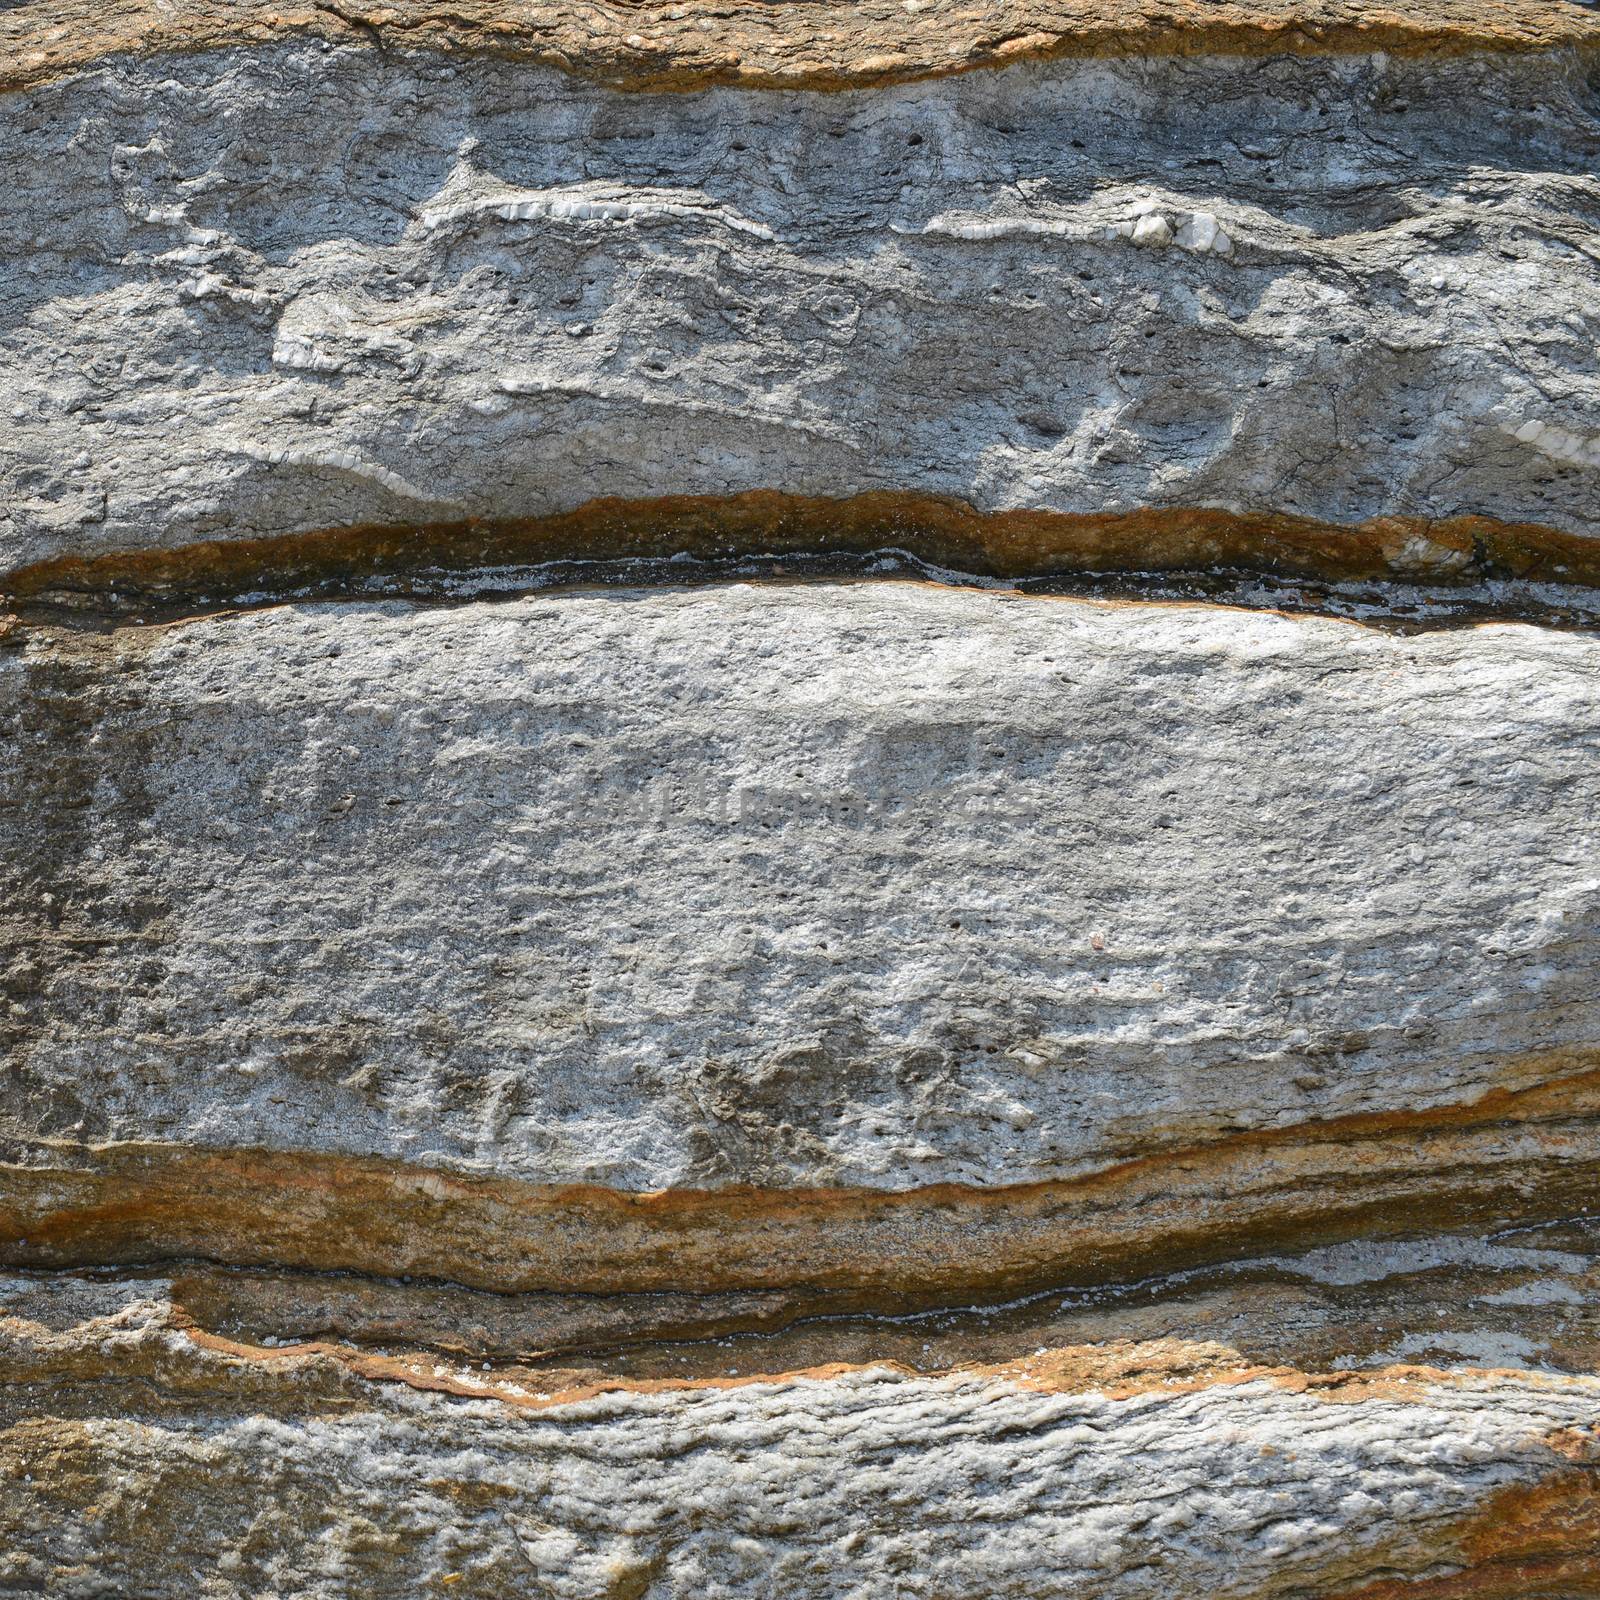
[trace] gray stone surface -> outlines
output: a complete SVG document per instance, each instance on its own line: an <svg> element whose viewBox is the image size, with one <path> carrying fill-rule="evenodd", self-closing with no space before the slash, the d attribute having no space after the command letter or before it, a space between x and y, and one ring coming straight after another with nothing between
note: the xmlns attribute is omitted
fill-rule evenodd
<svg viewBox="0 0 1600 1600"><path fill-rule="evenodd" d="M51 556L322 527L547 512L603 495L918 488L996 506L1088 511L1194 504L1355 519L1379 513L1478 513L1589 530L1600 490L1600 198L1595 90L1577 56L1388 62L1381 57L1088 61L858 93L619 96L543 69L304 43L137 61L113 58L75 77L7 98L0 142L0 570Z"/></svg>
<svg viewBox="0 0 1600 1600"><path fill-rule="evenodd" d="M890 581L482 594L535 580L511 568L427 579L462 604L300 603L147 626L0 620L0 1259L30 1270L0 1279L0 1594L208 1596L904 1597L1305 1597L1385 1583L1589 1592L1596 1497L1595 1039L1600 1036L1600 635L1505 625L1416 633L1218 606L1092 603ZM525 63L406 53L381 33L369 49L294 40L98 64L0 104L0 575L40 560L377 523L401 526L540 515L606 496L891 490L1074 513L1206 506L1330 519L1471 514L1592 533L1600 494L1600 77L1578 55L1079 60L864 92L621 94ZM1381 543L1410 577L1467 560L1409 529ZM81 7L44 42L93 53L97 21ZM1500 10L1465 20L1503 42L1529 20Z"/></svg>
<svg viewBox="0 0 1600 1600"><path fill-rule="evenodd" d="M1142 1381L1085 1383L1072 1364L1138 1367L1139 1351L1062 1353L1011 1369L926 1377L882 1366L652 1393L623 1390L527 1410L541 1399L528 1380L435 1362L431 1381L456 1395L350 1378L325 1353L283 1354L266 1363L200 1349L167 1328L162 1284L67 1284L45 1297L30 1283L0 1279L0 1353L15 1376L0 1395L0 1459L20 1477L26 1447L49 1452L50 1473L12 1484L0 1504L0 1583L76 1597L132 1590L141 1594L416 1596L447 1582L469 1596L597 1597L797 1593L816 1596L1159 1597L1328 1593L1363 1580L1431 1575L1517 1549L1518 1537L1546 1556L1534 1516L1561 1510L1560 1484L1583 1515L1579 1443L1592 1427L1600 1388L1595 1379L1435 1373L1317 1387L1247 1367L1222 1346L1151 1347ZM1558 1487L1521 1523L1504 1509L1545 1478Z"/></svg>
<svg viewBox="0 0 1600 1600"><path fill-rule="evenodd" d="M620 1186L1009 1184L1089 1172L1126 1156L1329 1117L1447 1106L1589 1068L1595 1035L1600 642L1513 624L1402 637L1343 622L1204 607L1092 604L898 582L567 592L433 610L394 602L286 607L165 627L40 637L0 654L8 1133L16 1140L152 1140L373 1154L519 1176Z"/></svg>

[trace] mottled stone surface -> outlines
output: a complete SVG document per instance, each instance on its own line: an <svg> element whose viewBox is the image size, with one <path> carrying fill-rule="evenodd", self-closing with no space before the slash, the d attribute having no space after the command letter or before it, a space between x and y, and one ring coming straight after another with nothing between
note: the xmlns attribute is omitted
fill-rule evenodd
<svg viewBox="0 0 1600 1600"><path fill-rule="evenodd" d="M956 496L979 507L1089 512L1204 506L1352 521L1377 515L1482 516L1591 531L1600 469L1595 93L1579 55L1121 60L1035 65L867 92L617 96L550 68L290 39L258 48L107 61L8 99L0 136L0 355L8 414L0 442L0 570L54 557L361 524L540 515L604 496L904 490ZM1449 569L1463 558L1422 540L1398 564Z"/></svg>
<svg viewBox="0 0 1600 1600"><path fill-rule="evenodd" d="M1197 606L1106 605L887 583L571 592L459 607L305 606L101 635L36 633L0 657L7 752L8 1131L14 1141L153 1141L379 1155L549 1183L915 1187L1071 1178L1128 1158L1324 1119L1447 1108L1592 1073L1600 654L1591 638L1510 625L1400 637L1346 623Z"/></svg>
<svg viewBox="0 0 1600 1600"><path fill-rule="evenodd" d="M791 1592L809 1595L1164 1596L1327 1593L1464 1568L1482 1594L1529 1592L1494 1585L1540 1574L1576 1594L1594 1579L1596 1380L1401 1369L1329 1380L1249 1365L1224 1346L1174 1343L1051 1353L1003 1367L928 1377L876 1365L748 1381L547 1396L510 1376L436 1362L418 1371L371 1365L333 1351L254 1351L172 1330L161 1284L63 1285L49 1296L15 1279L0 1285L0 1341L10 1378L0 1402L0 1530L9 1549L0 1578L13 1592L250 1595L455 1593L578 1597Z"/></svg>

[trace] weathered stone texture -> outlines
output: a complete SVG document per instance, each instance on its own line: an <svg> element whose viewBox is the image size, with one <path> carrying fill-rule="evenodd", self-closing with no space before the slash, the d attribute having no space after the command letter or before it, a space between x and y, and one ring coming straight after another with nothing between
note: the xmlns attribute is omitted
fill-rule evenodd
<svg viewBox="0 0 1600 1600"><path fill-rule="evenodd" d="M1600 663L1590 637L1508 625L1404 637L1350 624L1206 607L1089 604L908 583L559 592L501 604L292 606L111 635L29 632L6 654L12 867L6 1124L17 1260L137 1259L167 1253L423 1273L493 1286L601 1289L868 1284L890 1292L1106 1273L1295 1237L1570 1211L1594 1183L1594 741L1600 726Z"/></svg>
<svg viewBox="0 0 1600 1600"><path fill-rule="evenodd" d="M1600 848L1600 22L1566 0L1286 0L686 6L61 0L0 13L0 1269L0 1596L878 1600L1503 1600L1600 1595Z"/></svg>
<svg viewBox="0 0 1600 1600"><path fill-rule="evenodd" d="M1600 37L1596 20L1565 0L1414 0L1402 10L1361 0L1011 0L1003 4L944 4L937 0L845 0L827 5L766 6L758 0L724 0L716 6L659 5L630 0L458 0L446 9L429 0L298 5L254 0L16 0L0 17L0 91L48 81L120 52L167 55L298 38L394 51L420 47L449 56L484 55L546 65L620 89L691 90L712 85L834 89L940 76L1046 58L1133 54L1386 52L1436 54L1594 48Z"/></svg>
<svg viewBox="0 0 1600 1600"><path fill-rule="evenodd" d="M41 873L11 902L24 957L43 918L61 955L12 999L15 1135L329 1150L449 1163L539 1182L661 1186L990 1184L1071 1177L1129 1157L1303 1121L1446 1107L1591 1071L1600 658L1592 639L1509 625L1402 637L1352 625L1212 608L1098 605L905 583L574 592L456 608L298 606L105 637L37 636L2 657L17 863ZM63 762L62 677L81 722Z"/></svg>
<svg viewBox="0 0 1600 1600"><path fill-rule="evenodd" d="M291 39L253 49L109 61L7 99L0 149L10 180L0 195L0 364L11 379L0 451L0 571L51 558L324 528L540 515L605 496L917 490L979 506L1083 513L1200 506L1351 522L1378 515L1479 516L1592 533L1600 459L1600 323L1596 317L1599 128L1589 70L1577 55L1134 60L1029 66L874 92L617 96L550 69ZM1397 568L1449 574L1470 557L1454 540L1434 549L1423 530L1389 553Z"/></svg>
<svg viewBox="0 0 1600 1600"><path fill-rule="evenodd" d="M0 1466L14 1481L0 1505L0 1531L12 1546L0 1581L76 1597L129 1588L142 1592L416 1595L444 1584L462 1594L580 1597L667 1594L941 1595L956 1590L998 1597L1339 1593L1457 1568L1480 1594L1518 1594L1531 1576L1580 1594L1594 1584L1596 1380L1399 1369L1329 1378L1252 1367L1224 1346L1173 1343L1047 1354L998 1368L928 1377L883 1366L563 1396L442 1362L406 1376L324 1350L267 1353L170 1331L161 1283L37 1290L16 1279L0 1285L0 1338L12 1380L0 1405Z"/></svg>

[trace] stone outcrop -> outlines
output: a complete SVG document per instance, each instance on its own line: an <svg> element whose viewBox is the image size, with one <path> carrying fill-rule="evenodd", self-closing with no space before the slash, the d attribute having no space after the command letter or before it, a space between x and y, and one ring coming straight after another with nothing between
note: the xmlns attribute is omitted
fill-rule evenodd
<svg viewBox="0 0 1600 1600"><path fill-rule="evenodd" d="M1595 853L1600 654L1588 636L1509 626L1397 636L1349 624L1199 607L1101 604L906 584L564 592L432 610L401 604L282 609L99 635L34 635L0 657L12 721L13 882L10 1105L18 1229L33 1249L100 1261L161 1252L435 1275L493 1286L692 1289L709 1284L1004 1282L1237 1248L1241 1232L1352 1228L1373 1216L1500 1215L1507 1181L1537 1172L1543 1205L1569 1208L1593 1186ZM427 1223L443 1207L464 1232Z"/></svg>
<svg viewBox="0 0 1600 1600"><path fill-rule="evenodd" d="M1600 928L1600 20L1564 0L1228 4L458 5L56 0L0 14L0 1251L0 1595L717 1597L1563 1597L1600 1593L1600 1004L1592 977Z"/></svg>
<svg viewBox="0 0 1600 1600"><path fill-rule="evenodd" d="M783 493L860 507L863 543L939 551L938 501L1014 519L961 537L997 570L1087 565L1192 566L1287 559L1304 570L1591 579L1600 440L1595 177L1600 137L1589 52L1094 59L841 94L733 91L625 97L550 66L370 48L290 34L250 47L111 58L5 98L0 234L15 263L0 282L0 351L12 378L0 451L0 572L107 555L350 530L525 525L525 552L580 555L615 520L610 502ZM704 538L764 549L759 526L712 511ZM599 506L575 526L540 520Z"/></svg>

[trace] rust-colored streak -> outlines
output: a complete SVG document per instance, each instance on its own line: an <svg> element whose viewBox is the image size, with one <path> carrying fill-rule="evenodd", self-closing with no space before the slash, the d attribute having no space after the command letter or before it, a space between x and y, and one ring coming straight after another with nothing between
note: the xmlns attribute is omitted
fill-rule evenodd
<svg viewBox="0 0 1600 1600"><path fill-rule="evenodd" d="M1147 55L1385 52L1404 55L1590 47L1600 38L1600 21L1565 0L1417 0L1400 9L1365 0L1015 0L997 8L972 3L907 8L898 0L776 6L749 0L704 7L608 0L542 0L538 5L500 0L398 0L276 5L259 0L33 0L0 16L0 91L42 84L123 52L143 55L263 46L280 39L315 38L381 49L421 48L449 54L487 54L541 64L625 90L688 91L720 84L752 89L840 90L937 77L1028 61L1128 54Z"/></svg>
<svg viewBox="0 0 1600 1600"><path fill-rule="evenodd" d="M53 558L0 575L0 596L21 609L51 603L126 611L225 605L247 595L337 594L380 577L400 592L437 574L565 560L815 554L860 554L892 546L931 563L988 576L1022 578L1062 572L1100 573L1245 569L1293 577L1339 580L1421 575L1436 583L1512 578L1591 586L1600 584L1600 538L1534 525L1465 516L1443 520L1393 516L1346 526L1294 516L1186 508L1091 514L1022 510L983 513L958 500L909 492L876 492L838 499L760 490L735 495L597 499L571 511L532 519L350 527L279 536ZM1406 565L1420 548L1428 554L1421 568Z"/></svg>
<svg viewBox="0 0 1600 1600"><path fill-rule="evenodd" d="M868 1291L884 1303L910 1303L977 1291L1001 1293L1046 1283L1103 1281L1366 1234L1467 1227L1572 1214L1590 1201L1600 1172L1600 1068L1584 1069L1446 1108L1351 1117L1167 1148L1076 1179L984 1188L947 1184L904 1191L737 1188L631 1193L595 1186L545 1185L350 1155L121 1144L98 1148L40 1142L0 1172L0 1263L53 1266L200 1257L228 1263L425 1276L490 1289L614 1293L795 1287Z"/></svg>
<svg viewBox="0 0 1600 1600"><path fill-rule="evenodd" d="M1260 1382L1330 1405L1418 1402L1429 1390L1479 1384L1487 1377L1527 1383L1527 1373L1405 1365L1323 1373L1251 1362L1227 1346L1178 1338L1047 1348L1019 1362L964 1364L939 1371L918 1371L897 1361L833 1362L796 1368L665 1378L602 1376L567 1385L524 1367L474 1369L422 1356L377 1353L328 1340L307 1341L288 1348L263 1347L212 1333L177 1313L170 1321L198 1350L260 1368L291 1370L308 1363L332 1362L358 1378L466 1398L494 1400L524 1410L541 1410L580 1403L603 1394L662 1394L736 1390L757 1385L820 1384L867 1371L891 1373L909 1380L979 1382L1055 1394L1094 1392L1118 1401L1156 1393L1181 1396ZM1514 1546L1521 1554L1546 1554L1573 1547L1565 1537L1588 1530L1595 1514L1593 1496L1581 1498L1558 1486L1544 1500L1496 1509L1522 1530ZM1467 1542L1491 1555L1498 1546L1473 1524ZM1562 1472L1546 1483L1593 1482L1593 1472ZM1555 1440L1546 1442L1557 1457L1566 1455Z"/></svg>
<svg viewBox="0 0 1600 1600"><path fill-rule="evenodd" d="M1457 1570L1434 1576L1384 1580L1337 1591L1339 1600L1552 1600L1583 1600L1600 1595L1600 1482L1592 1468L1559 1471L1536 1481L1507 1486L1426 1553L1429 1566L1456 1565Z"/></svg>

